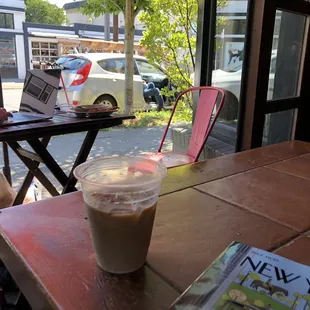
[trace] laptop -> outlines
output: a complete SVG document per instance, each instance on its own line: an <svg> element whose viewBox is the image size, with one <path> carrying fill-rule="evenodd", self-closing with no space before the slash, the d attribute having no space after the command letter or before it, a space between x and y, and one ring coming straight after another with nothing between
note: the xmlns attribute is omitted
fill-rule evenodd
<svg viewBox="0 0 310 310"><path fill-rule="evenodd" d="M61 72L61 69L53 69L43 70L36 69L32 70L28 70L25 79L19 112L12 112L13 117L10 117L0 125L12 125L17 125L41 121L49 119L53 117L56 104Z"/></svg>

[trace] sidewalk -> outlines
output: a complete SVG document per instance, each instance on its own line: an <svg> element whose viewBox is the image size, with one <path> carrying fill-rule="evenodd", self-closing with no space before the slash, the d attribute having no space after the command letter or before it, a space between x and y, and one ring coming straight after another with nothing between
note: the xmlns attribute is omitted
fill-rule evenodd
<svg viewBox="0 0 310 310"><path fill-rule="evenodd" d="M3 80L2 81L2 86L3 90L18 89L23 89L24 81L25 80L15 79L5 79Z"/></svg>
<svg viewBox="0 0 310 310"><path fill-rule="evenodd" d="M88 159L92 159L103 156L134 156L144 152L156 152L162 137L165 127L147 127L145 128L113 129L108 131L100 131L95 142ZM49 144L48 148L55 159L68 175L74 161L85 136L85 133L77 133L75 134L54 137ZM26 168L13 152L10 149L10 161L13 183L13 187L17 190L24 180L26 173ZM42 169L57 188L61 189L60 185L46 168L41 164ZM168 151L172 149L170 134L168 135L167 144L165 144L164 151ZM0 142L0 169L2 169L3 161L2 145ZM44 197L48 197L49 195L44 189Z"/></svg>

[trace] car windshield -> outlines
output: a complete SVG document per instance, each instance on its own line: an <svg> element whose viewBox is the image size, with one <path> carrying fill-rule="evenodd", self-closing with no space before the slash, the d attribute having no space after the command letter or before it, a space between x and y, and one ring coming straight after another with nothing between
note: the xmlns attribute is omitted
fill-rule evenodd
<svg viewBox="0 0 310 310"><path fill-rule="evenodd" d="M87 59L75 57L76 56L68 56L64 57L60 57L56 62L56 64L60 66L63 70L77 70L85 65L88 61Z"/></svg>
<svg viewBox="0 0 310 310"><path fill-rule="evenodd" d="M150 64L147 61L136 59L136 61L139 71L141 75L155 74L162 75L164 74L161 70Z"/></svg>

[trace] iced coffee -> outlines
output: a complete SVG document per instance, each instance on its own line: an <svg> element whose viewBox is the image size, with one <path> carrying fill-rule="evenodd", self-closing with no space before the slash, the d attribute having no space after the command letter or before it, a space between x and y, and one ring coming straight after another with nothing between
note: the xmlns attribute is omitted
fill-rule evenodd
<svg viewBox="0 0 310 310"><path fill-rule="evenodd" d="M98 265L103 269L112 273L128 273L136 270L144 264L150 243L158 196L162 180L166 173L166 169L162 164L141 158L133 157L111 157L88 162L78 167L75 171L75 176L80 180L89 221L92 241L95 251Z"/></svg>

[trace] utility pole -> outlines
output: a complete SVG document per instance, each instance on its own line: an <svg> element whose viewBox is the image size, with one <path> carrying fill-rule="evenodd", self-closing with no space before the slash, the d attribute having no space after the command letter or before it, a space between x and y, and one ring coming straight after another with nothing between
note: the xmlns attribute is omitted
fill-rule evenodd
<svg viewBox="0 0 310 310"><path fill-rule="evenodd" d="M104 25L105 39L106 41L110 41L110 14L106 13L108 14L105 14Z"/></svg>

